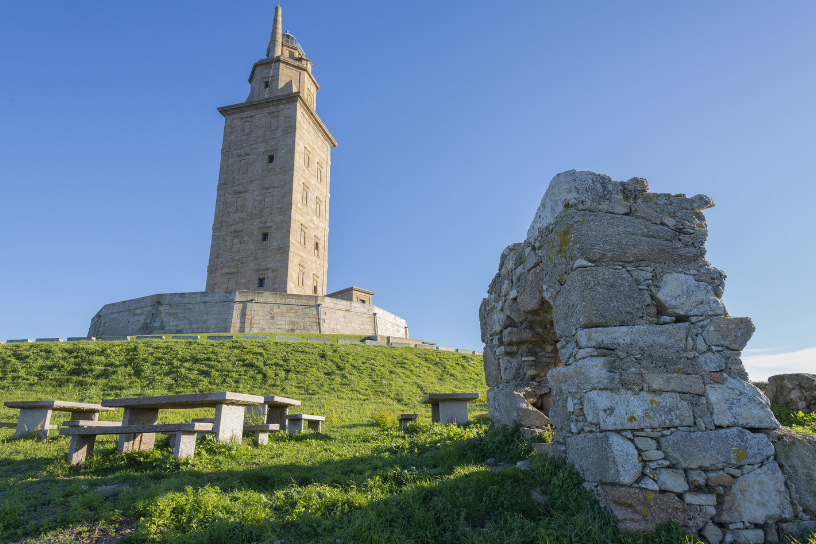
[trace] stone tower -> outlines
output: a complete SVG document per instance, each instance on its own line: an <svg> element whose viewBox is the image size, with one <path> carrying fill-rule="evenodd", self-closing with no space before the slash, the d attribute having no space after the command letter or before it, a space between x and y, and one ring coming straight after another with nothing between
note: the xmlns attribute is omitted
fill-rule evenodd
<svg viewBox="0 0 816 544"><path fill-rule="evenodd" d="M219 108L225 122L217 195L206 286L207 291L230 290L256 290L313 295L326 295L330 172L330 153L336 142L316 113L316 94L319 87L312 74L312 64L294 37L287 32L282 32L281 8L277 5L267 57L255 63L249 76L250 92L245 102Z"/></svg>

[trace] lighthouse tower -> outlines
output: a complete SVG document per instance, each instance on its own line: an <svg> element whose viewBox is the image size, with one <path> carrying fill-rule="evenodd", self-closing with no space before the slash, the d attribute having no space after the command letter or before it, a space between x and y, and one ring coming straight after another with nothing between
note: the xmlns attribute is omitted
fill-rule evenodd
<svg viewBox="0 0 816 544"><path fill-rule="evenodd" d="M247 290L326 296L331 150L337 143L316 113L317 83L312 73L312 64L293 34L282 32L281 7L276 6L272 33L265 58L255 63L249 76L250 92L245 102L218 108L225 119L225 124L206 286L206 291Z"/></svg>

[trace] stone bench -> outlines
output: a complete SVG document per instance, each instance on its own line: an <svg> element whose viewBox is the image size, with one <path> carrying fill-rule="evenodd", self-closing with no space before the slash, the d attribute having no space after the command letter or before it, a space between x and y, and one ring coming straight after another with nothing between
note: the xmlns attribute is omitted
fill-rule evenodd
<svg viewBox="0 0 816 544"><path fill-rule="evenodd" d="M42 440L47 439L49 431L58 428L49 423L53 411L72 413L70 420L97 421L100 412L113 410L113 408L108 408L95 404L62 401L56 400L43 400L39 401L8 401L3 404L7 407L19 409L20 413L16 425L15 438L30 436L36 436Z"/></svg>
<svg viewBox="0 0 816 544"><path fill-rule="evenodd" d="M401 414L399 417L399 427L407 427L408 424L416 422L418 415L416 414Z"/></svg>
<svg viewBox="0 0 816 544"><path fill-rule="evenodd" d="M309 430L321 432L322 428L322 422L325 421L325 417L305 414L286 415L287 423L287 429L290 434L296 434L304 430L304 423L307 425Z"/></svg>
<svg viewBox="0 0 816 544"><path fill-rule="evenodd" d="M479 393L429 393L421 402L424 404L431 404L432 412L432 422L446 424L455 423L462 424L468 422L468 412L467 403L479 399Z"/></svg>
<svg viewBox="0 0 816 544"><path fill-rule="evenodd" d="M250 425L244 424L243 429L244 432L253 432L256 445L266 445L268 442L268 432L279 431L281 426L277 424L264 424ZM214 418L194 418L191 423L210 423L214 424ZM170 435L170 447L174 448L176 441L176 433L170 432L164 432L161 434ZM205 431L200 434L207 434L212 431Z"/></svg>
<svg viewBox="0 0 816 544"><path fill-rule="evenodd" d="M82 426L68 426L60 429L59 435L72 436L68 454L68 461L73 466L82 464L86 460L92 457L96 438L99 435L114 435L162 433L175 432L174 459L191 458L194 454L197 434L203 432L213 432L213 423L186 423L143 425L124 425L120 423L98 422L88 425L86 421L76 421Z"/></svg>
<svg viewBox="0 0 816 544"><path fill-rule="evenodd" d="M14 422L0 422L0 428L16 428L17 424Z"/></svg>
<svg viewBox="0 0 816 544"><path fill-rule="evenodd" d="M245 414L244 425L252 424L254 419L259 419L267 424L274 424L279 425L280 431L286 431L287 427L287 416L290 407L301 406L301 400L292 399L279 396L265 396L263 402L259 405L247 407Z"/></svg>

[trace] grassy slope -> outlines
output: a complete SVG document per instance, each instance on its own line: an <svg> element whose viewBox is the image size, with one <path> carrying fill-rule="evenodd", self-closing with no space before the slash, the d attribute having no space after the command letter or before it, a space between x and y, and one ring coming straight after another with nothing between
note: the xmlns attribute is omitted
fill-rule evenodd
<svg viewBox="0 0 816 544"><path fill-rule="evenodd" d="M532 543L537 542L692 542L679 529L664 526L657 534L635 536L618 533L614 521L582 486L577 473L563 462L540 456L527 472L512 466L532 453L517 431L475 422L466 426L417 425L406 432L369 423L374 412L416 412L427 423L430 410L417 402L428 391L485 391L480 357L401 348L262 342L194 343L172 342L0 345L0 396L2 400L42 398L89 401L118 396L222 390L284 395L304 400L303 411L329 415L324 434L274 435L266 447L220 445L200 436L195 459L175 462L163 436L154 451L118 455L114 437L100 437L95 456L78 472L66 464L67 438L55 437L46 442L10 439L12 431L0 430L0 541L41 543L94 542L103 534L130 534L123 542L237 543L370 542ZM550 497L546 509L535 504L528 493L535 488ZM163 421L189 420L193 410L163 413ZM500 459L510 466L500 471L485 468L487 459ZM12 420L17 413L3 410L0 419ZM484 411L484 403L477 402L471 412ZM123 486L107 490L99 486Z"/></svg>

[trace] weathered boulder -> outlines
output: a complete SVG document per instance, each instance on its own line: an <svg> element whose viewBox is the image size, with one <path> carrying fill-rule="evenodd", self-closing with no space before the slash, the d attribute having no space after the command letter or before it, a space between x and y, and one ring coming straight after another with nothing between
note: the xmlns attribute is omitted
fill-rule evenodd
<svg viewBox="0 0 816 544"><path fill-rule="evenodd" d="M708 469L719 469L727 467L734 467L744 464L755 464L761 462L774 453L774 448L767 436L759 433L754 433L742 428L730 428L712 431L692 432L675 432L668 436L660 438L661 449L670 463L678 468L689 469L703 468Z"/></svg>
<svg viewBox="0 0 816 544"><path fill-rule="evenodd" d="M535 216L528 230L527 239L532 242L539 231L553 223L557 215L566 209L584 210L594 212L603 212L615 214L624 214L630 211L629 203L624 199L620 184L607 175L586 171L571 170L556 175L551 181L541 201Z"/></svg>
<svg viewBox="0 0 816 544"><path fill-rule="evenodd" d="M669 391L699 395L705 394L705 387L701 376L695 375L660 373L644 373L643 378L644 384L650 389L654 391Z"/></svg>
<svg viewBox="0 0 816 544"><path fill-rule="evenodd" d="M495 350L492 345L489 344L485 346L483 353L483 363L486 381L489 388L499 384L501 381L501 373L498 360L495 354Z"/></svg>
<svg viewBox="0 0 816 544"><path fill-rule="evenodd" d="M647 392L633 393L624 390L620 391L590 391L585 398L584 405L587 421L599 425L600 430L613 430L674 427L681 426L690 426L694 424L694 418L691 406L676 393L655 393Z"/></svg>
<svg viewBox="0 0 816 544"><path fill-rule="evenodd" d="M803 373L797 374L786 374L771 376L768 381L768 386L765 393L772 404L786 405L795 412L812 413L816 410L816 375Z"/></svg>
<svg viewBox="0 0 816 544"><path fill-rule="evenodd" d="M762 524L792 517L793 512L783 474L776 462L772 461L751 472L738 478L724 496L722 508L715 517L715 521L723 523L746 522Z"/></svg>
<svg viewBox="0 0 816 544"><path fill-rule="evenodd" d="M693 530L690 524L691 518L688 508L677 496L671 493L663 493L642 489L616 486L600 485L597 490L597 495L600 503L610 509L618 520L618 526L620 530L635 531L654 531L658 524L668 522L676 522L687 530Z"/></svg>
<svg viewBox="0 0 816 544"><path fill-rule="evenodd" d="M696 281L694 276L680 273L666 273L660 281L660 289L656 295L657 300L661 303L669 316L696 316L721 315L726 313L724 305L714 292L712 287L707 283Z"/></svg>
<svg viewBox="0 0 816 544"><path fill-rule="evenodd" d="M788 429L781 428L775 431L779 438L774 444L777 461L787 479L788 486L794 501L805 514L812 517L816 517L816 436L797 433Z"/></svg>
<svg viewBox="0 0 816 544"><path fill-rule="evenodd" d="M568 461L573 464L586 481L627 485L633 484L641 475L641 467L638 457L638 453L632 442L616 433L593 433L574 436L567 439L566 444Z"/></svg>
<svg viewBox="0 0 816 544"><path fill-rule="evenodd" d="M551 421L545 414L528 403L522 395L511 386L491 387L487 393L487 400L489 413L494 422L505 425L511 425L515 422L521 426L538 428L550 426Z"/></svg>
<svg viewBox="0 0 816 544"><path fill-rule="evenodd" d="M574 335L577 329L648 324L647 308L652 301L644 292L639 290L635 281L625 270L600 267L578 269L570 275L557 300L554 313L555 333L560 337Z"/></svg>
<svg viewBox="0 0 816 544"><path fill-rule="evenodd" d="M755 331L755 326L750 318L728 317L721 317L714 320L706 329L703 333L703 337L708 345L725 347L730 350L740 351L745 347Z"/></svg>
<svg viewBox="0 0 816 544"><path fill-rule="evenodd" d="M748 428L776 428L780 426L772 412L769 400L754 386L742 380L729 377L725 374L721 374L721 384L712 384L706 385L706 394L712 406L712 412L714 424L720 427L742 426Z"/></svg>

